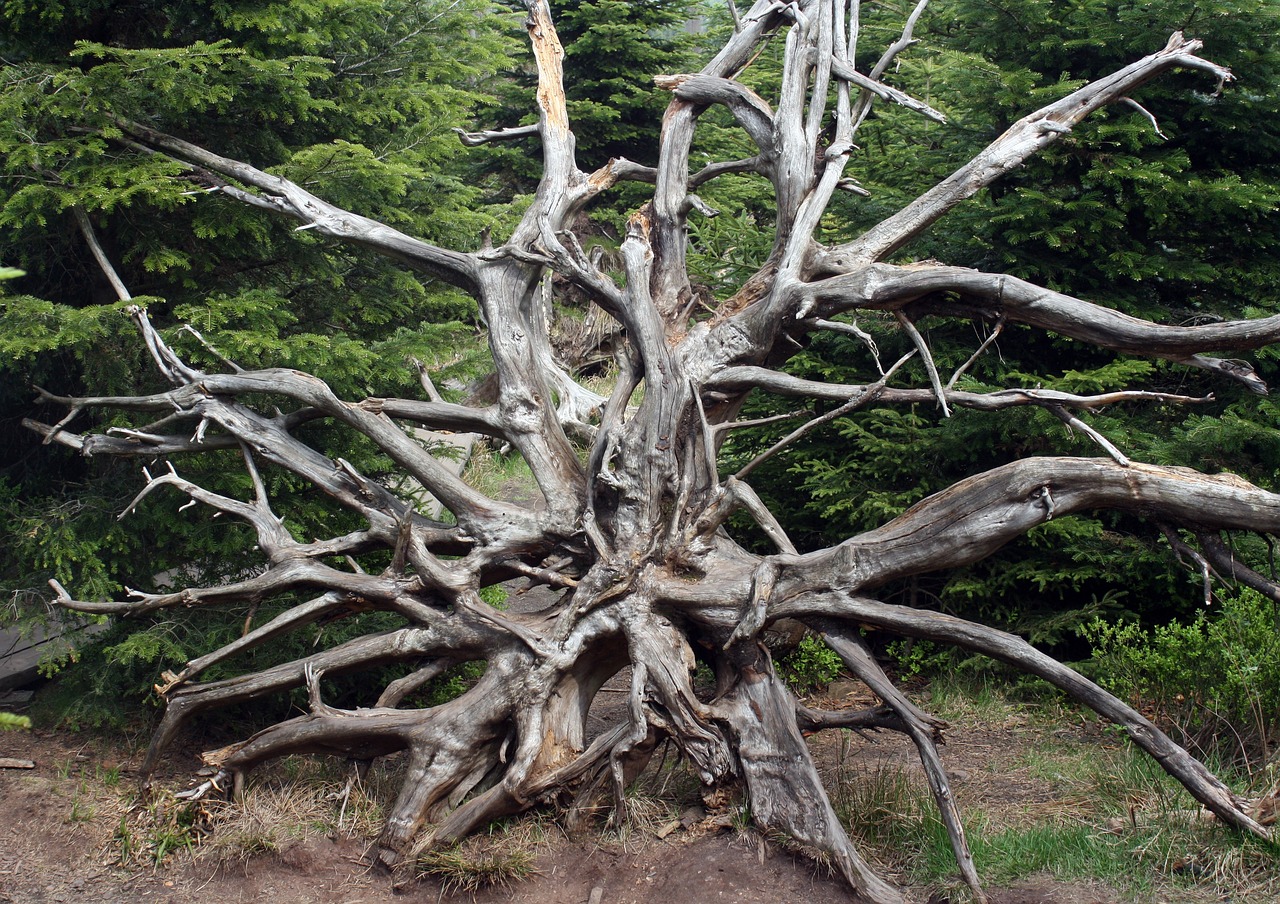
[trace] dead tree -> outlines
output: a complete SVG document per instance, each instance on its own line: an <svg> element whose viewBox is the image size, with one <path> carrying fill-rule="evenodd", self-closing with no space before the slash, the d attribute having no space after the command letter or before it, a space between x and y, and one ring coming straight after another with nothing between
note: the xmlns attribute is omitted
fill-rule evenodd
<svg viewBox="0 0 1280 904"><path fill-rule="evenodd" d="M907 701L868 652L859 625L978 651L1044 679L1119 726L1218 817L1246 832L1267 835L1229 788L1132 708L1016 636L951 616L876 600L876 589L899 579L976 562L1040 523L1086 509L1112 508L1200 531L1280 532L1280 497L1239 480L1132 462L1096 431L1099 457L1027 459L969 477L878 528L817 551L799 553L741 473L724 476L717 454L750 392L823 400L835 412L934 401L945 409L1041 406L1082 427L1081 412L1123 401L1192 402L1190 398L1133 391L1088 397L1039 390L959 391L939 373L914 323L925 314L1024 324L1120 353L1167 359L1266 391L1249 365L1204 353L1256 348L1280 338L1280 317L1188 327L1153 324L1007 276L933 263L886 263L905 242L1107 104L1127 99L1147 81L1182 67L1223 83L1231 73L1196 55L1201 43L1174 33L1164 48L1025 116L950 176L856 239L830 248L815 243L815 229L844 176L855 136L873 103L902 104L927 117L938 113L881 80L911 38L923 1L870 72L857 70L858 0L760 0L741 13L720 52L699 72L658 79L671 96L655 168L616 158L592 173L579 168L565 100L560 47L545 1L529 0L527 27L535 68L543 174L534 200L510 236L473 254L438 247L326 202L296 184L132 121L118 124L130 146L169 156L222 195L295 220L322 236L368 248L471 293L484 313L498 390L492 405L472 408L438 398L341 400L320 378L289 370L203 372L180 359L137 308L131 314L170 390L149 397L54 398L72 411L61 424L30 426L86 454L181 458L211 448L239 448L256 493L232 499L187 481L173 463L148 478L135 503L164 486L251 526L268 564L260 574L232 583L105 602L78 601L56 584L61 603L78 611L121 615L258 600L300 591L312 598L197 659L157 687L167 706L145 762L148 771L182 724L214 708L306 686L311 710L205 756L224 782L283 754L320 751L365 760L403 750L411 764L376 848L393 865L421 831L432 845L448 845L496 818L542 804L569 809L615 797L644 769L660 740L673 742L705 785L743 790L755 822L827 853L862 899L899 902L900 892L869 868L838 823L802 733L852 725L905 732L917 746L965 881L979 885L937 745L942 724ZM711 311L687 272L688 218L709 214L697 188L725 172L754 172L773 187L777 232L767 262ZM837 318L858 311L886 312L913 341L930 379L914 388L893 367L856 386L795 379L780 369L807 333L851 328ZM797 705L759 639L763 628L786 616L815 629L884 703L868 712L822 712ZM550 274L619 323L615 390L599 399L573 381L552 355L545 296ZM420 429L478 432L510 445L527 462L543 498L533 506L489 498L449 472L410 435ZM208 666L353 607L395 613L403 625L236 679L200 682ZM295 426L320 417L364 435L453 514L450 522L431 520L395 492L295 437ZM301 543L283 529L261 469L286 468L362 519L358 531ZM575 239L569 225L622 180L652 184L652 199L632 216L621 248L622 278L602 272ZM690 148L701 113L719 104L755 144L754 156L690 169ZM366 708L343 710L322 703L323 676L390 664L412 668ZM423 708L404 705L412 692L455 662L487 662L476 687L449 703ZM485 604L481 588L518 577L554 590L556 603L534 615L511 614ZM786 41L780 92L771 104L734 79L767 38ZM617 724L591 739L584 720L597 689L630 665L630 700ZM67 429L71 415L92 407L137 412L138 429L80 436ZM735 511L754 519L777 547L765 556L744 549L725 526ZM715 693L698 695L690 678L698 661L714 670ZM470 146L533 133L525 127L464 135ZM378 551L392 562L379 574L340 565Z"/></svg>

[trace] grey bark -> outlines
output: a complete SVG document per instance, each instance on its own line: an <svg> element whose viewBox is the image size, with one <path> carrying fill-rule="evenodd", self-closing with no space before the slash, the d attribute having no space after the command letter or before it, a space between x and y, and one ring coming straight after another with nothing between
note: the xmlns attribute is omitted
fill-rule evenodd
<svg viewBox="0 0 1280 904"><path fill-rule="evenodd" d="M78 600L55 581L59 601L72 609L128 615L176 606L211 606L301 592L310 599L160 679L167 711L146 758L146 773L186 720L217 707L306 686L311 711L204 757L232 782L259 763L291 752L326 752L363 760L406 749L411 769L377 846L380 862L399 863L417 834L446 845L500 816L540 805L586 806L600 797L617 801L662 738L671 740L706 786L745 789L756 821L828 853L862 900L900 901L899 893L865 863L838 822L801 734L840 726L905 732L917 745L965 879L982 895L937 747L942 726L897 691L856 636L858 623L987 653L1050 681L1120 725L1221 819L1266 837L1233 793L1135 711L1019 638L923 609L883 605L867 595L890 581L974 562L1047 519L1090 508L1115 508L1198 531L1217 566L1250 581L1212 540L1214 530L1280 531L1280 497L1239 480L1129 462L1098 433L1107 459L1030 459L970 477L885 525L830 548L801 554L740 473L722 477L717 453L728 431L760 424L737 419L751 391L841 403L835 411L936 400L946 408L993 410L1036 404L1083 428L1077 412L1120 402L1194 403L1200 399L1135 390L1090 397L1022 388L983 393L956 390L929 361L929 385L905 386L896 366L857 386L802 381L777 370L809 330L861 331L831 318L860 308L891 312L908 332L923 314L1017 321L1122 353L1164 357L1266 389L1248 367L1202 354L1256 348L1280 337L1278 319L1186 328L1147 323L1022 281L933 263L898 267L881 261L954 207L1095 112L1175 67L1202 70L1223 81L1230 73L1195 55L1200 45L1175 33L1165 48L1028 115L953 175L859 238L827 249L812 236L843 176L858 128L875 102L888 101L937 119L933 109L882 83L892 61L911 46L920 3L869 73L855 69L859 37L857 0L760 1L741 12L723 48L702 71L661 80L672 93L655 168L615 160L591 174L578 169L554 26L545 2L530 0L527 26L537 80L537 125L464 134L471 146L537 133L545 170L530 208L504 240L475 254L442 249L325 202L291 182L132 122L119 124L131 146L170 156L229 198L295 219L336 241L357 243L471 292L485 316L498 393L487 409L445 403L424 379L424 399L341 400L317 377L286 370L202 372L181 361L140 309L131 315L170 391L142 398L41 396L70 410L58 423L30 427L85 454L165 458L130 508L170 490L252 526L267 567L239 582L102 602ZM726 172L755 172L770 181L776 200L776 242L761 268L705 317L686 266L689 214L705 209L692 189ZM867 713L823 713L798 705L776 673L760 632L783 616L815 626L885 704ZM578 386L553 358L544 293L552 272L618 322L617 387L606 401ZM472 431L509 444L528 463L542 498L529 506L486 497L414 442L420 430ZM398 614L404 626L227 681L200 682L207 667L323 619L370 608ZM299 439L297 427L320 418L365 436L453 516L447 523L420 512L409 499ZM604 274L572 235L574 219L623 179L653 185L652 201L631 218L621 252L623 280ZM259 468L296 474L364 523L351 534L299 542L284 529ZM224 497L187 481L173 461L209 448L239 448L254 488L251 500ZM756 145L756 156L690 169L690 150L701 113L723 104ZM366 709L340 710L323 703L324 676L401 662L409 674L379 690ZM782 32L787 52L779 96L768 103L734 80L765 39ZM554 591L550 608L529 615L498 611L481 600L480 589L518 575ZM480 683L454 701L426 708L405 701L451 663L484 660ZM598 688L627 664L634 670L627 706L617 723L591 739L586 716ZM71 433L71 417L97 407L133 412L141 423L108 436ZM757 520L778 551L767 557L747 551L724 526L735 510ZM376 574L334 566L377 550L391 552L391 566ZM691 680L699 659L716 672L715 699L701 699ZM266 415L254 407L267 394L293 407ZM795 437L832 419L830 411L797 429Z"/></svg>

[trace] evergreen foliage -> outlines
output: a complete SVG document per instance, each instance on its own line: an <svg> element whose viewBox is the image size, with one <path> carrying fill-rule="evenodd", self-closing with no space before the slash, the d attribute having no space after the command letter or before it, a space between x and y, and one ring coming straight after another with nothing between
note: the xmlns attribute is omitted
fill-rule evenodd
<svg viewBox="0 0 1280 904"><path fill-rule="evenodd" d="M1161 721L1175 729L1184 744L1230 760L1240 758L1249 766L1265 766L1280 739L1280 606L1250 589L1222 595L1215 611L1200 610L1191 621L1175 622L1149 630L1130 622L1108 623L1096 618L1081 629L1095 648L1093 665L1102 684L1137 704L1154 710Z"/></svg>
<svg viewBox="0 0 1280 904"><path fill-rule="evenodd" d="M604 166L611 158L624 158L647 165L655 163L657 152L655 124L660 121L671 96L653 83L656 76L684 71L695 59L705 4L690 0L589 0L582 2L551 2L556 29L564 48L565 92L579 166L588 171ZM477 158L476 175L502 199L534 191L540 171L535 158L541 152L535 138L529 137L488 146ZM509 71L507 79L492 86L498 104L478 121L491 128L508 128L530 123L536 74L527 66ZM610 200L602 211L593 210L594 232L615 233L640 194L623 185L618 200Z"/></svg>
<svg viewBox="0 0 1280 904"><path fill-rule="evenodd" d="M128 698L150 681L166 708L141 771L150 776L178 732L210 708L277 706L269 726L203 757L216 771L196 798L277 757L322 749L362 761L407 749L410 770L371 856L388 867L403 865L420 828L439 847L543 801L586 813L610 792L621 809L627 782L669 737L709 789L745 794L753 820L829 857L861 898L901 901L848 840L802 739L805 732L859 726L905 731L917 746L962 878L983 897L938 746L943 725L896 689L859 632L951 644L1048 681L1120 727L1224 823L1270 838L1242 801L1137 711L997 623L1054 646L1086 618L1129 606L1149 617L1178 592L1157 537L1183 549L1169 518L1220 560L1210 529L1280 533L1280 497L1246 481L1164 466L1216 444L1209 421L1161 405L1218 382L1064 341L1193 365L1258 389L1252 370L1208 355L1280 338L1280 316L1179 331L1151 323L1220 316L1213 299L1270 281L1195 224L1218 215L1265 240L1274 199L1269 163L1201 154L1191 123L1212 121L1218 94L1201 93L1186 118L1153 96L1068 138L1074 124L1174 68L1230 77L1185 37L1064 97L1065 88L1113 65L1084 26L1108 10L1105 0L1068 12L1034 1L997 10L1080 44L1065 55L1028 29L1012 47L962 0L940 3L938 52L893 74L914 96L954 98L953 132L904 123L887 110L860 132L873 93L937 114L879 81L911 38L921 3L896 42L899 10L877 4L756 2L699 74L674 78L656 167L579 168L576 151L645 154L630 127L648 92L622 93L604 51L623 41L635 54L628 73L679 58L679 4L589 4L564 11L596 67L576 77L577 145L548 0L526 3L544 169L532 197L473 178L443 149L489 98L473 81L500 68L509 18L476 35L483 4L343 3L314 0L291 7L221 6L198 28L181 3L123 25L97 7L10 7L11 31L49 25L5 62L0 217L17 238L0 253L36 276L5 299L4 341L18 366L55 372L64 421L27 424L68 449L167 466L128 502L137 478L66 461L0 485L22 571L56 570L57 603L76 612L144 619L112 628L78 671L90 719L113 718L95 697ZM452 404L428 385L405 392L408 353L443 355L473 337L471 301L364 256L363 248L440 277L475 298L489 330L492 405ZM507 445L537 485L527 500L458 479L421 440L424 430L473 430ZM618 363L607 400L556 361L554 295L610 320L592 352ZM1275 476L1263 409L1229 389L1212 413L1230 410L1226 440L1261 483ZM802 708L784 683L823 680L842 666L864 681L885 706L854 713ZM861 154L869 201L830 206L856 142L896 152L894 167ZM587 731L593 696L630 663L631 696L602 732ZM767 624L790 617L818 635L777 668L762 641ZM656 186L619 243L608 201L620 180ZM1054 141L1042 179L1002 182L930 234L929 225ZM1136 320L1012 277L918 259L935 251L974 266L1012 270L1146 317ZM494 587L521 578L539 590L539 612L504 615ZM170 391L142 375L120 332L119 307L127 312ZM722 227L697 190L718 170L757 174L714 187L738 208ZM84 253L61 272L33 236L59 225ZM227 197L301 222L291 233L221 208ZM960 159L967 165L891 217L884 207L918 191L912 171L938 176ZM724 106L757 153L709 120L694 147L703 106ZM1056 417L1116 460L1070 456ZM1005 319L1052 331L1005 355ZM889 50L863 74L849 32ZM771 541L759 554L739 543L738 511ZM699 694L692 677L700 660L716 678L714 699ZM519 136L487 130L461 137L469 148ZM426 513L410 479L437 498L449 516ZM795 445L791 439L862 405L862 411ZM1006 129L1017 104L1057 99ZM1158 218L1192 216L1186 244ZM172 137L188 136L276 174ZM1166 146L1147 131L1173 116ZM308 187L383 222L327 204ZM1251 586L1277 588L1229 561ZM915 323L951 318L922 338ZM83 304L50 295L77 285ZM1130 463L1112 442L1157 464ZM773 442L800 415L807 428ZM1154 251L1126 244L1143 229Z"/></svg>
<svg viewBox="0 0 1280 904"><path fill-rule="evenodd" d="M565 48L566 91L570 116L574 124L580 165L590 170L615 157L624 157L646 165L654 165L657 155L656 134L652 125L660 120L670 97L652 83L656 76L682 71L691 61L698 4L689 0L590 0L578 3L551 3L557 29Z"/></svg>
<svg viewBox="0 0 1280 904"><path fill-rule="evenodd" d="M141 483L134 466L92 463L44 447L18 421L35 414L32 386L118 395L159 389L122 313L124 306L89 247L96 240L129 293L192 361L214 362L219 355L246 367L280 366L314 371L347 396L402 394L417 381L409 356L428 362L440 383L474 374L476 319L474 301L373 255L309 237L219 194L197 174L121 140L119 120L136 120L262 166L415 235L466 245L505 214L481 204L482 189L459 164L454 126L466 126L491 97L491 81L514 47L512 21L481 0L306 0L294 3L74 2L8 3L0 15L0 260L26 271L0 288L0 542L7 551L0 575L9 602L3 618L45 614L46 578L61 573L94 599L118 594L124 586L146 588L177 567L204 580L253 569L237 527L177 516L164 505L115 521ZM171 639L153 650L143 640L212 629L197 619L146 626L125 648L144 661L174 661L192 646ZM216 456L188 472L207 485L245 492L238 466ZM301 535L340 516L310 497L290 526ZM369 448L350 445L334 451L376 474L390 470ZM271 491L288 495L305 489L273 474Z"/></svg>

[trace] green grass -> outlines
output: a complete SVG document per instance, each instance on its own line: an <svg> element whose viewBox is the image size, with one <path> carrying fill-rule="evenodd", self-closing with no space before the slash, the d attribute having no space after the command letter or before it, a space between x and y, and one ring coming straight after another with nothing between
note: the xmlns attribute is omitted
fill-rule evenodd
<svg viewBox="0 0 1280 904"><path fill-rule="evenodd" d="M506 498L513 494L535 496L539 491L527 462L515 451L505 454L483 443L477 443L461 478L471 487L493 498Z"/></svg>
<svg viewBox="0 0 1280 904"><path fill-rule="evenodd" d="M1093 825L1075 824L1038 825L1029 828L977 833L970 841L979 873L989 882L1005 884L1035 873L1044 873L1063 879L1103 879L1128 884L1134 873L1133 857L1120 837L1102 832Z"/></svg>
<svg viewBox="0 0 1280 904"><path fill-rule="evenodd" d="M1121 737L1097 731L1063 733L1063 725L1080 724L1081 715L1054 699L1044 704L1012 703L993 693L963 702L953 689L934 690L931 703L941 703L957 737L966 725L1002 725L1022 736L1023 751L991 764L997 775L1014 774L1057 791L1056 805L1020 813L965 804L963 784L961 810L978 874L985 886L1006 886L1036 875L1064 881L1097 880L1111 885L1128 901L1228 898L1242 901L1280 900L1280 845L1244 836L1203 815L1198 803L1151 759ZM888 762L840 767L832 801L859 849L905 882L948 890L952 900L965 900L949 843L924 779L914 767ZM992 805L1001 803L1001 779L986 773L980 798Z"/></svg>

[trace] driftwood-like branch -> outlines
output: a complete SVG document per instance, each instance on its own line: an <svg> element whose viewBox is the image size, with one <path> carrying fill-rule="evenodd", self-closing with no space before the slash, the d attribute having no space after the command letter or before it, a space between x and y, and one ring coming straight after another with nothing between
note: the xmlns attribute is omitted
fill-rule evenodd
<svg viewBox="0 0 1280 904"><path fill-rule="evenodd" d="M1092 395L1080 395L1056 390L1015 388L980 393L946 388L943 395L949 406L986 411L999 411L1029 405L1084 410L1094 410L1116 404L1139 402L1170 404L1204 404L1213 400L1212 396L1199 397L1139 390L1124 390ZM761 367L741 366L722 370L711 385L720 390L741 390L753 388L782 396L844 401L869 391L873 384L851 385L809 380ZM877 402L884 404L911 405L925 403L937 397L932 389L905 389L886 386L878 391Z"/></svg>
<svg viewBox="0 0 1280 904"><path fill-rule="evenodd" d="M839 78L886 101L903 106L936 122L947 123L945 115L924 102L860 73L843 61L835 60L832 64L832 74Z"/></svg>
<svg viewBox="0 0 1280 904"><path fill-rule="evenodd" d="M120 121L116 124L137 143L262 192L256 195L227 185L228 193L237 199L294 218L322 235L364 246L466 289L474 288L474 264L471 256L440 248L405 234L382 223L342 209L322 200L289 180L266 173L242 162L223 157L191 143L131 121Z"/></svg>
<svg viewBox="0 0 1280 904"><path fill-rule="evenodd" d="M773 111L765 101L744 85L730 79L703 75L676 75L659 77L655 80L658 87L672 91L677 98L702 105L721 104L728 108L743 129L752 139L760 150L768 154L772 154L774 133Z"/></svg>
<svg viewBox="0 0 1280 904"><path fill-rule="evenodd" d="M823 637L849 669L872 689L898 716L919 752L923 767L952 847L962 877L980 902L985 900L950 782L935 743L941 729L941 723L919 710L893 684L881 668L860 636L838 624L825 624Z"/></svg>
<svg viewBox="0 0 1280 904"><path fill-rule="evenodd" d="M132 296L103 248L90 219L83 207L74 204L72 212L79 228L95 259L119 300L126 301L131 300Z"/></svg>
<svg viewBox="0 0 1280 904"><path fill-rule="evenodd" d="M1082 420L1081 413L1126 402L1186 405L1208 400L1136 387L1093 395L1024 388L965 390L961 375L1017 322L1116 352L1182 362L1264 389L1248 364L1214 357L1280 341L1280 317L1183 327L1151 324L1021 280L935 263L892 265L882 262L944 214L1097 111L1171 69L1194 68L1226 80L1227 71L1196 56L1200 44L1176 34L1165 48L1028 115L943 182L855 240L824 250L813 239L847 176L856 133L875 100L900 104L936 120L942 114L881 81L892 64L915 43L922 1L866 75L854 63L870 57L857 0L759 0L736 14L722 49L699 72L659 78L671 94L653 167L617 158L589 173L578 168L559 39L546 0L529 0L527 29L536 83L534 126L461 134L466 145L538 135L542 170L537 189L507 236L488 236L480 253L451 252L325 202L292 182L135 122L120 122L122 144L176 160L199 190L291 218L331 239L368 248L471 293L486 323L494 396L482 409L445 402L420 365L423 399L342 399L320 378L281 368L245 371L211 350L227 373L202 371L183 361L139 308L129 312L168 391L141 397L68 397L40 389L40 401L66 410L31 429L86 456L185 457L182 468L152 463L129 510L160 503L165 489L252 526L263 570L210 586L83 602L54 578L57 602L84 611L126 615L217 604L273 605L256 629L159 677L166 709L142 770L149 775L183 723L212 709L307 687L310 711L204 756L218 774L198 795L235 783L254 765L294 752L330 753L362 761L404 750L406 777L372 855L395 866L427 825L424 845L449 845L497 818L546 803L581 813L619 800L662 741L669 741L705 785L746 792L754 820L822 851L864 901L899 902L902 896L867 864L838 821L803 735L832 727L903 731L915 742L965 880L982 894L938 748L941 726L896 690L855 633L859 624L988 654L1053 683L1119 726L1218 816L1243 830L1268 835L1227 787L1135 711L1019 638L920 607L889 606L867 596L891 582L974 563L1046 521L1093 508L1111 508L1198 535L1203 565L1280 599L1278 586L1232 555L1217 531L1280 532L1280 497L1235 478L1134 462ZM800 553L782 518L742 478L809 432L866 405L937 404L958 417L1031 405L1046 408L1116 459L1036 458L965 478L885 524L826 549ZM758 173L773 196L776 231L764 260L727 298L716 299L689 276L689 218L715 214L695 190L723 173ZM824 713L796 703L758 639L773 620L802 618L885 703L871 711ZM530 502L490 498L435 458L416 435L421 428L488 435L524 461L538 489ZM613 319L614 386L604 395L582 384L555 354L552 323L562 285ZM652 186L652 198L629 218L617 265L606 270L577 238L592 206L622 180ZM865 373L838 385L793 376L782 368L814 331L841 331L866 344ZM916 323L933 316L986 320L996 327L945 384ZM758 153L693 169L690 158L700 118L710 105L725 106ZM198 681L211 668L297 632L314 632L318 648L306 657L220 681ZM291 534L279 474L314 489L345 526L305 542ZM810 418L729 477L721 477L724 437L806 413ZM248 490L225 491L187 479L189 455L238 448ZM736 79L775 34L786 50L777 93L765 100ZM917 349L883 370L874 337L837 316L867 308ZM326 679L391 665L402 677L377 680L356 709L325 703ZM370 611L392 614L403 627L324 647L322 626ZM589 735L586 717L601 686L630 665L627 704L603 731ZM480 591L517 577L547 594L541 612L500 611ZM425 692L450 666L483 662L484 673L462 697L432 706ZM752 391L831 403L827 411L758 416L744 407ZM308 439L335 430L390 462L396 478ZM734 512L750 517L777 549L763 558L737 541ZM103 435L72 432L81 415L109 409L128 421ZM455 523L436 522L413 508L422 490L441 502ZM700 659L716 673L715 697L697 694L691 676ZM913 385L904 362L919 354L929 377Z"/></svg>
<svg viewBox="0 0 1280 904"><path fill-rule="evenodd" d="M537 124L520 126L495 130L483 130L476 132L468 132L459 128L452 129L459 137L460 142L467 147L476 147L492 142L516 140L538 134L539 128Z"/></svg>
<svg viewBox="0 0 1280 904"><path fill-rule="evenodd" d="M1224 543L1220 534L1205 531L1197 532L1197 538L1204 555L1217 573L1228 577L1266 596L1280 604L1280 585L1273 577L1269 578L1251 568L1237 557L1233 550Z"/></svg>
<svg viewBox="0 0 1280 904"><path fill-rule="evenodd" d="M1064 98L1023 117L964 166L898 212L854 240L827 251L819 268L843 269L854 264L885 259L950 210L1068 132L1082 120L1105 105L1122 100L1140 86L1172 68L1204 69L1222 81L1232 78L1229 71L1195 55L1203 44L1176 32L1163 49L1112 74L1085 85Z"/></svg>
<svg viewBox="0 0 1280 904"><path fill-rule="evenodd" d="M1009 276L934 264L903 266L871 265L846 275L819 280L795 289L794 295L804 316L816 313L828 316L842 310L861 309L901 311L909 307L915 315L974 316L1025 323L1104 348L1135 355L1160 358L1219 373L1237 380L1256 393L1265 393L1266 386L1247 363L1212 358L1201 353L1208 350L1249 350L1280 340L1280 315L1248 321L1227 321L1189 326L1167 326L1152 323ZM945 300L947 293L955 293L959 300Z"/></svg>
<svg viewBox="0 0 1280 904"><path fill-rule="evenodd" d="M750 461L739 470L735 477L742 480L754 469L787 446L821 425L828 423L876 400L895 371L909 359L909 355L897 361L879 381L864 387L856 387L841 406L816 417L797 428Z"/></svg>

